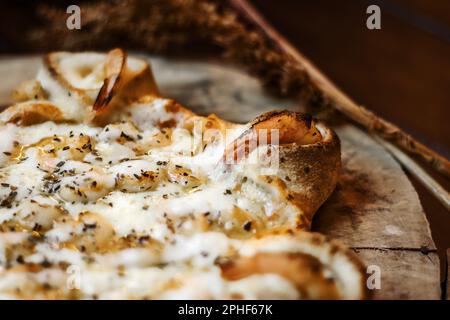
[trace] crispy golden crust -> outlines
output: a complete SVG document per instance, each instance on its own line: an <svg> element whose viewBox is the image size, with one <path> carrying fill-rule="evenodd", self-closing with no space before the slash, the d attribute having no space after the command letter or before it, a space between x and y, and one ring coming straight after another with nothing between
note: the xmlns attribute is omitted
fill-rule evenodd
<svg viewBox="0 0 450 320"><path fill-rule="evenodd" d="M294 245L281 252L273 251L269 243L263 248L250 255L237 255L223 261L218 262L224 277L230 280L238 280L256 274L272 273L280 275L294 283L303 299L310 299L318 295L323 299L338 299L343 297L339 294L345 293L347 299L371 299L371 293L365 284L365 268L353 250L346 247L338 241L329 239L319 233L303 232L287 237L302 245ZM347 278L348 272L358 276L357 283L349 283ZM277 236L268 236L267 239L280 246L285 245L282 241L278 242ZM325 264L331 273L332 277L327 277L323 271ZM260 246L266 245L263 240Z"/></svg>
<svg viewBox="0 0 450 320"><path fill-rule="evenodd" d="M324 124L315 120L309 115L285 110L268 112L256 118L249 124L249 128L227 147L224 158L231 152L234 161L246 156L252 151L250 140L258 140L253 146L261 145L261 135L262 129L270 130L274 129L278 130L279 149L279 169L276 174L279 179L269 181L280 189L288 201L301 208L305 215L300 224L300 229L309 228L314 214L333 191L337 183L338 171L341 165L340 148L340 141L335 132ZM268 134L268 138L264 142L270 144L272 139L269 131L264 131L264 135Z"/></svg>
<svg viewBox="0 0 450 320"><path fill-rule="evenodd" d="M115 93L118 89L119 83L123 76L123 72L126 67L126 54L123 50L119 49L114 49L109 52L105 64L105 78L95 101L93 105L93 110L97 112L106 107L111 101Z"/></svg>
<svg viewBox="0 0 450 320"><path fill-rule="evenodd" d="M65 120L59 108L52 104L46 101L35 101L31 102L25 102L19 103L9 107L1 113L0 117L0 121L7 123L14 123L23 126L27 126L42 123L48 121L61 122Z"/></svg>
<svg viewBox="0 0 450 320"><path fill-rule="evenodd" d="M70 101L84 107L75 115L68 116L77 120L81 119L86 123L102 125L109 123L110 117L118 109L149 95L154 96L159 95L150 65L144 60L137 58L127 58L127 54L121 49L117 48L108 52L102 68L100 69L95 56L100 54L93 52L82 53L78 56L67 52L56 52L45 55L43 59L44 76L50 78L45 81L53 81L55 86L65 93ZM66 76L68 71L76 75L91 74L92 78L103 79L101 83L88 86L81 86ZM94 59L87 59L83 62L83 55L94 57ZM67 62L64 69L63 62Z"/></svg>
<svg viewBox="0 0 450 320"><path fill-rule="evenodd" d="M330 281L323 276L323 266L317 258L303 253L290 253L282 252L280 253L259 253L250 257L240 257L221 265L222 273L225 278L231 280L239 280L255 274L260 274L275 273L291 281L304 298L309 298L309 291L313 290L321 292L323 299L338 299L339 295L334 281Z"/></svg>
<svg viewBox="0 0 450 320"><path fill-rule="evenodd" d="M317 123L317 128L321 131L322 137L320 141L310 144L305 145L294 143L280 145L280 164L277 176L286 183L286 187L289 193L288 199L293 202L303 210L309 221L312 220L313 215L334 190L338 179L338 171L341 167L340 142L338 137L335 132L321 123Z"/></svg>
<svg viewBox="0 0 450 320"><path fill-rule="evenodd" d="M360 279L358 292L359 290L360 294L359 299L370 299L372 296L372 292L368 290L365 280L366 269L365 266L353 250L348 248L339 241L338 240L330 239L323 235L318 233L304 233L304 235L311 235L311 242L317 247L326 247L329 252L330 256L336 256L341 255L347 260L348 264L353 270L355 273L359 274ZM339 268L340 268L339 263L333 266Z"/></svg>

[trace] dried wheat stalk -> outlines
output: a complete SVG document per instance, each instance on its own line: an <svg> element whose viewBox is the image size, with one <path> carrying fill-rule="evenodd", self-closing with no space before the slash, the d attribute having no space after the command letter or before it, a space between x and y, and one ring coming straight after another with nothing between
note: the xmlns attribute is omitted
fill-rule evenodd
<svg viewBox="0 0 450 320"><path fill-rule="evenodd" d="M240 13L266 36L276 46L281 50L291 56L300 64L310 77L313 84L324 94L328 104L341 112L347 117L366 128L370 132L375 133L390 141L404 150L409 153L418 155L447 177L450 177L450 161L418 141L395 125L384 119L375 115L374 113L362 106L358 105L339 89L327 78L304 56L296 49L269 24L247 0L229 0L230 4L236 11Z"/></svg>

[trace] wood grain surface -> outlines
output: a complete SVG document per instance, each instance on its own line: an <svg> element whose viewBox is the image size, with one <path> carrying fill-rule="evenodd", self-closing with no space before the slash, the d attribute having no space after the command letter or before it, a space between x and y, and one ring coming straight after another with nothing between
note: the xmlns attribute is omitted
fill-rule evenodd
<svg viewBox="0 0 450 320"><path fill-rule="evenodd" d="M355 250L364 261L369 264L379 266L381 273L381 285L380 289L374 289L374 299L412 299L416 300L441 299L441 288L439 278L439 260L438 256L434 251L426 254L412 250L367 249L357 249Z"/></svg>
<svg viewBox="0 0 450 320"><path fill-rule="evenodd" d="M333 238L342 239L347 245L357 248L377 248L419 250L424 247L428 250L436 250L425 215L416 192L396 161L368 135L356 128L347 125L335 128L342 142L342 158L343 166L336 191L322 207L317 215L313 225L316 230L328 235Z"/></svg>

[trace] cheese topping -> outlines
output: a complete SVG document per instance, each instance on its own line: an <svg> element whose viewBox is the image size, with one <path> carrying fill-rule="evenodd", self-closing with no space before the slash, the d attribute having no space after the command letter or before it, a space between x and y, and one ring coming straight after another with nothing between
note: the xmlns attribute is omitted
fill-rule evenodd
<svg viewBox="0 0 450 320"><path fill-rule="evenodd" d="M274 186L270 175L264 175L252 161L257 153L268 154L268 146L259 146L243 161L230 167L221 161L227 144L219 121L215 117L201 118L180 109L174 101L154 96L147 96L114 111L106 125L86 123L79 98L70 94L45 67L37 77L50 103L57 106L67 122L42 121L26 126L12 123L4 118L0 125L0 269L0 298L83 298L103 299L128 298L132 299L155 298L244 298L255 299L278 298L307 298L315 295L301 290L295 282L276 272L256 273L237 279L226 279L224 266L234 257L255 255L260 252L303 250L300 244L288 231L297 229L302 210L287 200L281 189ZM97 92L102 84L103 55L89 54L85 60L62 59L60 67L67 81L77 84L77 89ZM325 266L313 277L328 279L334 288L339 286L338 277L330 267ZM243 125L228 125L233 140L248 128ZM199 138L195 121L201 125L215 129Z"/></svg>

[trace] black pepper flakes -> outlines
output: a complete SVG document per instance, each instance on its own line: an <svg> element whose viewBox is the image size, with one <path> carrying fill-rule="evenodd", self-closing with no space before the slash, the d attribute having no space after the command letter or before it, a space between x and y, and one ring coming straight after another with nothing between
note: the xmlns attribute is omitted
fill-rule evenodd
<svg viewBox="0 0 450 320"><path fill-rule="evenodd" d="M206 257L205 258L209 256L209 253L205 251L201 251L200 253L202 257Z"/></svg>
<svg viewBox="0 0 450 320"><path fill-rule="evenodd" d="M85 232L92 229L96 229L97 227L97 223L95 222L91 223L84 223L83 226L82 231Z"/></svg>
<svg viewBox="0 0 450 320"><path fill-rule="evenodd" d="M22 255L20 255L16 258L16 262L20 264L24 264L25 260L24 262L24 259Z"/></svg>
<svg viewBox="0 0 450 320"><path fill-rule="evenodd" d="M41 264L42 267L44 268L48 268L52 265L51 264L47 259L44 259Z"/></svg>
<svg viewBox="0 0 450 320"><path fill-rule="evenodd" d="M44 290L48 290L52 289L51 285L49 283L45 282L46 283L42 283L44 284L42 285Z"/></svg>
<svg viewBox="0 0 450 320"><path fill-rule="evenodd" d="M252 223L253 222L249 221L245 223L243 227L245 231L250 231L251 229Z"/></svg>
<svg viewBox="0 0 450 320"><path fill-rule="evenodd" d="M134 140L133 138L122 131L120 135L120 137L121 137L128 141L134 141Z"/></svg>
<svg viewBox="0 0 450 320"><path fill-rule="evenodd" d="M141 244L143 244L149 241L150 240L150 236L146 235L142 236L141 235L138 239L138 242Z"/></svg>

